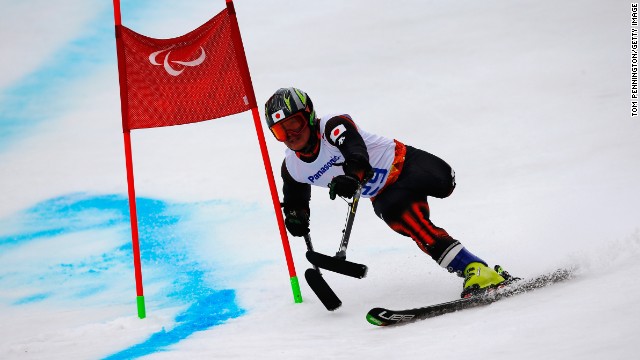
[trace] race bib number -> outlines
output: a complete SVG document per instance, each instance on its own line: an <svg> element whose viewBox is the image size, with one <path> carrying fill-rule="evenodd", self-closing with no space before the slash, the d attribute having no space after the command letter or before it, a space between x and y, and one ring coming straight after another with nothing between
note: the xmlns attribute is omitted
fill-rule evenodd
<svg viewBox="0 0 640 360"><path fill-rule="evenodd" d="M374 175L362 188L362 195L371 197L375 196L384 184L387 178L388 171L384 169L373 168Z"/></svg>

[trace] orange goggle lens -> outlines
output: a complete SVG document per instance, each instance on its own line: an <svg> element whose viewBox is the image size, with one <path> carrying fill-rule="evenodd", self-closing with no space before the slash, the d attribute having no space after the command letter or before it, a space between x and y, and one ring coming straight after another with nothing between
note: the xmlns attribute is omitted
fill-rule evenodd
<svg viewBox="0 0 640 360"><path fill-rule="evenodd" d="M274 124L270 129L274 136L277 140L283 142L287 140L288 136L297 136L305 129L307 125L307 121L301 113L297 113L285 119Z"/></svg>

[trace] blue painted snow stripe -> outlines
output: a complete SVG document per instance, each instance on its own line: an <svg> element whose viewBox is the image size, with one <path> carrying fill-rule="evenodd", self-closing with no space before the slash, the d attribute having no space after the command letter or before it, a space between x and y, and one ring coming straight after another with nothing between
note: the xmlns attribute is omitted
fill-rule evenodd
<svg viewBox="0 0 640 360"><path fill-rule="evenodd" d="M224 323L226 320L240 316L245 312L237 306L235 300L235 292L230 290L223 290L203 294L185 311L176 317L177 326L168 331L163 330L152 335L148 340L105 358L105 360L133 359L154 353L160 351L166 350L168 346L173 345L185 339L196 332L206 330L217 325Z"/></svg>
<svg viewBox="0 0 640 360"><path fill-rule="evenodd" d="M81 194L73 194L44 201L10 219L0 219L0 228L10 223L13 230L0 236L0 252L8 251L19 252L23 248L38 242L64 245L64 237L71 235L81 236L107 230L118 235L106 238L112 250L98 254L81 254L74 260L43 268L40 264L26 265L29 273L0 267L0 287L4 289L21 289L18 294L34 288L33 293L11 301L13 306L60 301L66 302L129 298L134 299L133 294L122 294L119 288L124 272L129 280L133 272L129 229L128 202L125 197L117 195L92 196ZM183 305L187 308L177 316L169 331L163 330L150 336L146 341L111 355L107 359L130 359L161 351L198 331L202 331L244 314L244 310L237 305L235 291L231 289L217 289L210 282L211 272L215 269L207 268L196 259L198 255L190 245L195 241L194 236L205 236L181 227L181 220L186 219L200 206L206 207L208 203L192 204L175 204L148 198L138 198L139 225L144 272L151 275L145 279L145 285L153 285L146 288L161 288L159 295L155 293L155 307ZM51 254L40 254L44 258L50 258ZM220 202L211 202L219 207Z"/></svg>

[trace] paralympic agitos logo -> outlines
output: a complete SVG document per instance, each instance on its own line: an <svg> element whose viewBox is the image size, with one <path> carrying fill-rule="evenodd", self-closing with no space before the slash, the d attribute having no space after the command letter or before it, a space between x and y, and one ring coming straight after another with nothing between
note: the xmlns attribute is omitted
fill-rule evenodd
<svg viewBox="0 0 640 360"><path fill-rule="evenodd" d="M203 63L206 58L206 54L204 48L200 47L200 53L199 57L194 60L187 61L177 60L170 60L170 56L172 51L172 48L165 49L154 52L149 55L149 60L151 64L160 66L161 64L169 75L176 76L180 75L185 69L184 67L194 67L199 65ZM173 64L183 65L183 69L175 69L172 65ZM158 58L164 55L164 58L162 62L158 62Z"/></svg>

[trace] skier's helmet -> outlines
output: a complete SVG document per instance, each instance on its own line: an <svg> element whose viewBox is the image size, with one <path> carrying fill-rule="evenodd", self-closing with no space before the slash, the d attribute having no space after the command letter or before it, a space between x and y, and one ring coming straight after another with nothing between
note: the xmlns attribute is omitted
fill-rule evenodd
<svg viewBox="0 0 640 360"><path fill-rule="evenodd" d="M291 87L287 88L280 88L269 98L265 104L265 116L267 125L270 129L277 123L299 113L305 118L308 124L312 127L316 125L316 117L312 102L309 96L303 91L296 88Z"/></svg>

